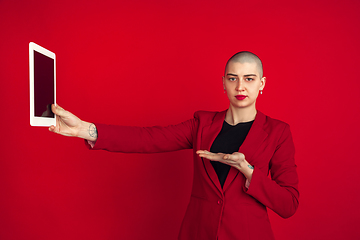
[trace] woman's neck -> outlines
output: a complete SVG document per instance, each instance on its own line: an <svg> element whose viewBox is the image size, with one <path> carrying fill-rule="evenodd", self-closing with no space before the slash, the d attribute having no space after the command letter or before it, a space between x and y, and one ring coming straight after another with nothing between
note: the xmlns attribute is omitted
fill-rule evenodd
<svg viewBox="0 0 360 240"><path fill-rule="evenodd" d="M249 122L254 120L257 113L257 111L255 107L247 108L234 108L234 107L230 105L229 109L228 109L225 117L225 121L229 124L231 125L235 125L242 122Z"/></svg>

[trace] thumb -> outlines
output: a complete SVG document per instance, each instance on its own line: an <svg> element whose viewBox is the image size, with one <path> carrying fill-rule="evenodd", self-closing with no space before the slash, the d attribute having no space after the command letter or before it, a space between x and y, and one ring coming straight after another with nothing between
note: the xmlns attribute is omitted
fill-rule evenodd
<svg viewBox="0 0 360 240"><path fill-rule="evenodd" d="M235 152L231 154L226 154L224 157L224 159L235 160L243 160L245 159L245 155L243 153Z"/></svg>
<svg viewBox="0 0 360 240"><path fill-rule="evenodd" d="M65 114L66 110L65 110L61 107L58 105L52 104L52 107L51 105L53 113L59 116L63 116Z"/></svg>
<svg viewBox="0 0 360 240"><path fill-rule="evenodd" d="M232 155L236 156L240 158L245 158L245 155L242 153L238 152L234 152Z"/></svg>

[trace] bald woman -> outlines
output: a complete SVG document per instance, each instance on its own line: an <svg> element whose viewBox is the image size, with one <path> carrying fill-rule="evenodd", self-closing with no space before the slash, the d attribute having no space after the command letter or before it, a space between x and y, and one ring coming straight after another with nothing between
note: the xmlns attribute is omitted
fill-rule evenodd
<svg viewBox="0 0 360 240"><path fill-rule="evenodd" d="M90 149L95 150L100 149L114 152L131 153L153 153L175 151L183 149L193 149L193 159L194 169L193 184L190 199L181 227L179 235L180 240L199 240L206 239L215 240L252 239L273 240L274 238L266 209L271 209L281 217L288 218L294 214L298 206L298 178L294 156L294 146L289 125L266 115L256 109L256 100L265 88L266 79L263 75L263 68L261 60L254 54L250 52L239 52L230 58L226 64L223 79L223 87L229 101L228 109L218 112L199 111L195 113L193 118L179 124L163 127L134 127L98 124L83 121L71 113L58 106L52 106L52 110L57 116L56 126L51 126L49 130L56 133L67 136L73 136L85 139Z"/></svg>

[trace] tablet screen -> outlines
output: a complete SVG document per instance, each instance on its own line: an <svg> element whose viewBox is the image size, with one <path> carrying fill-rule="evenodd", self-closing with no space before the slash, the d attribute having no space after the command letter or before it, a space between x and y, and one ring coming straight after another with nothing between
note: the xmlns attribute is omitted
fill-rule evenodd
<svg viewBox="0 0 360 240"><path fill-rule="evenodd" d="M34 115L37 117L43 117L54 118L54 114L51 110L51 106L54 102L54 59L46 56L34 50Z"/></svg>

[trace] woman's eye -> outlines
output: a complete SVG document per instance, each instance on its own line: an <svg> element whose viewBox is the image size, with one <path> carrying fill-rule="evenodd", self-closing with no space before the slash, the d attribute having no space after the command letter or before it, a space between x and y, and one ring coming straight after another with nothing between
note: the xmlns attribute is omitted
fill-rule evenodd
<svg viewBox="0 0 360 240"><path fill-rule="evenodd" d="M255 79L251 78L246 78L246 81L253 81Z"/></svg>
<svg viewBox="0 0 360 240"><path fill-rule="evenodd" d="M229 78L230 81L236 81L236 78Z"/></svg>

